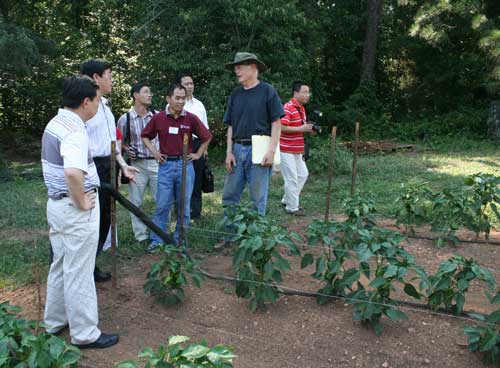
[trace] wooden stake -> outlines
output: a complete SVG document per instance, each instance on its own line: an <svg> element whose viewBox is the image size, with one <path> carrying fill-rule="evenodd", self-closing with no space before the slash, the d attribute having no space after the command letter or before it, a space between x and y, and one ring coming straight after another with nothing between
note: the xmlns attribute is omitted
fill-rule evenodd
<svg viewBox="0 0 500 368"><path fill-rule="evenodd" d="M356 121L355 126L355 140L353 156L352 171L351 193L351 197L354 196L355 192L356 177L357 163L358 150L359 142L359 133L360 123Z"/></svg>
<svg viewBox="0 0 500 368"><path fill-rule="evenodd" d="M34 334L37 335L42 317L42 308L41 293L40 272L40 268L39 263L38 263L35 258L35 266L34 264L35 270L35 280L37 292L37 316ZM35 249L34 253L36 256L37 252L37 237L35 237L34 240L34 249Z"/></svg>
<svg viewBox="0 0 500 368"><path fill-rule="evenodd" d="M183 139L183 145L182 168L181 187L180 210L180 218L177 220L181 222L180 223L179 245L186 246L185 235L186 237L186 230L184 224L184 208L185 204L186 184L186 171L188 148L188 134L184 132Z"/></svg>
<svg viewBox="0 0 500 368"><path fill-rule="evenodd" d="M112 266L112 285L115 290L117 287L117 273L116 250L116 202L114 197L110 196L110 200L111 224L110 228L111 234L111 244ZM111 141L111 158L110 171L111 185L115 190L116 188L116 141Z"/></svg>
<svg viewBox="0 0 500 368"><path fill-rule="evenodd" d="M331 197L331 190L333 178L334 151L336 140L337 129L335 125L332 129L332 136L330 144L329 160L328 173L328 184L326 197L325 219L324 217L325 222L329 220L330 203Z"/></svg>

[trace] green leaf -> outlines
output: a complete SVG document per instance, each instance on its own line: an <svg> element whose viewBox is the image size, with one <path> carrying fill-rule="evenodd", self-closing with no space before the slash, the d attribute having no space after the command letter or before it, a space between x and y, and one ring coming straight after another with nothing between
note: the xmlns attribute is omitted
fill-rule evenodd
<svg viewBox="0 0 500 368"><path fill-rule="evenodd" d="M386 284L388 282L384 277L380 276L376 278L369 284L370 287L377 288L381 286Z"/></svg>
<svg viewBox="0 0 500 368"><path fill-rule="evenodd" d="M456 303L456 311L457 315L461 313L463 309L465 302L465 298L463 294L461 293L457 293L455 297Z"/></svg>
<svg viewBox="0 0 500 368"><path fill-rule="evenodd" d="M51 357L57 360L62 352L65 350L65 342L61 339L60 339L55 336L54 336L48 341L50 349L49 347L49 349Z"/></svg>
<svg viewBox="0 0 500 368"><path fill-rule="evenodd" d="M275 263L276 267L282 271L286 271L290 270L290 265L289 261L283 258L278 252L274 251L272 253L273 257L274 255Z"/></svg>
<svg viewBox="0 0 500 368"><path fill-rule="evenodd" d="M495 332L497 331L491 331L490 329L491 333L484 336L484 339L481 339L480 344L480 351L483 352L491 350L491 349L496 345L500 335Z"/></svg>
<svg viewBox="0 0 500 368"><path fill-rule="evenodd" d="M384 311L386 312L385 313L391 320L395 321L399 319L406 320L408 319L408 318L406 314L400 310L394 309L388 309Z"/></svg>
<svg viewBox="0 0 500 368"><path fill-rule="evenodd" d="M272 262L273 261L269 261L265 264L264 269L264 280L269 280L272 278L274 270L274 266Z"/></svg>
<svg viewBox="0 0 500 368"><path fill-rule="evenodd" d="M487 319L488 323L493 324L498 324L500 321L500 310L497 310L489 315Z"/></svg>
<svg viewBox="0 0 500 368"><path fill-rule="evenodd" d="M139 366L140 365L136 362L129 360L130 361L125 361L118 363L117 368L138 368Z"/></svg>
<svg viewBox="0 0 500 368"><path fill-rule="evenodd" d="M496 205L497 204L491 203L490 202L490 207L491 207L498 220L500 221L500 213Z"/></svg>
<svg viewBox="0 0 500 368"><path fill-rule="evenodd" d="M303 269L310 265L314 263L314 258L312 254L310 253L306 253L303 257L301 261L301 269Z"/></svg>
<svg viewBox="0 0 500 368"><path fill-rule="evenodd" d="M421 295L413 285L408 283L405 283L404 290L405 293L410 296L414 298L419 299L421 298Z"/></svg>
<svg viewBox="0 0 500 368"><path fill-rule="evenodd" d="M191 339L190 338L186 336L178 335L174 335L176 336L171 336L169 339L168 343L169 347L170 345L179 344L187 341ZM148 352L148 353L153 351L149 349ZM145 352L146 350L142 351Z"/></svg>
<svg viewBox="0 0 500 368"><path fill-rule="evenodd" d="M397 275L398 270L398 266L392 264L388 266L386 271L384 275L385 278L393 277L393 276Z"/></svg>
<svg viewBox="0 0 500 368"><path fill-rule="evenodd" d="M194 359L198 359L206 355L210 350L208 347L202 345L194 344L189 344L184 350L181 354L181 356L188 358Z"/></svg>
<svg viewBox="0 0 500 368"><path fill-rule="evenodd" d="M360 274L360 270L359 270L355 268L351 268L344 273L344 276L342 280L342 284L349 287L355 282L359 280Z"/></svg>
<svg viewBox="0 0 500 368"><path fill-rule="evenodd" d="M465 292L467 290L469 282L466 279L462 278L457 283L457 287L461 292Z"/></svg>
<svg viewBox="0 0 500 368"><path fill-rule="evenodd" d="M139 358L149 358L154 356L155 354L153 350L152 349L148 347L141 351L138 355Z"/></svg>

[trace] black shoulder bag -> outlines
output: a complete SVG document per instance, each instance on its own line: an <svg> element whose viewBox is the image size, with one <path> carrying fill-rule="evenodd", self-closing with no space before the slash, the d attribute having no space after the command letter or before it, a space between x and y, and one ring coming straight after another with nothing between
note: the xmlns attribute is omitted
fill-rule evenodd
<svg viewBox="0 0 500 368"><path fill-rule="evenodd" d="M205 161L205 165L203 169L202 178L202 192L205 193L210 193L214 192L214 175L212 170L209 165L208 157L206 157Z"/></svg>

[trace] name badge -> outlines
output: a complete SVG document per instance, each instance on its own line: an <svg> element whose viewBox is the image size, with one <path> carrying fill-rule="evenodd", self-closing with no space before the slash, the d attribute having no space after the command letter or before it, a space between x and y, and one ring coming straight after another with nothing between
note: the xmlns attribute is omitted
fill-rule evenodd
<svg viewBox="0 0 500 368"><path fill-rule="evenodd" d="M177 127L169 127L169 134L178 134L179 128Z"/></svg>

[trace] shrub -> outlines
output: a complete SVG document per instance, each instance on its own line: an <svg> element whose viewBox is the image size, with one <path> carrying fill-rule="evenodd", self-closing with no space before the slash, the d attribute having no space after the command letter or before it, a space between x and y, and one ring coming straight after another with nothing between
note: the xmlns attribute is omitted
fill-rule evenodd
<svg viewBox="0 0 500 368"><path fill-rule="evenodd" d="M308 168L311 173L318 174L323 174L328 170L329 162L330 140L318 137L313 139L310 149L310 157L307 163ZM341 175L350 173L352 169L352 153L337 144L334 151L334 175Z"/></svg>
<svg viewBox="0 0 500 368"><path fill-rule="evenodd" d="M184 344L191 339L187 336L173 336L169 338L167 346L160 345L156 350L149 348L144 349L138 356L140 363L149 368L186 368L190 367L219 368L233 368L232 361L236 357L233 353L233 348L222 345L217 345L211 348L203 341L197 345L193 343L186 345ZM118 364L117 368L135 368L139 367L139 362L131 360L127 360Z"/></svg>
<svg viewBox="0 0 500 368"><path fill-rule="evenodd" d="M200 284L203 279L202 274L197 271L195 265L192 260L178 249L170 245L163 245L158 247L156 251L162 253L163 257L159 262L153 263L146 277L146 282L144 286L144 293L153 295L157 301L162 304L171 305L183 302L184 298L184 292L183 287L188 283L186 275L189 274L193 283L196 287L200 287Z"/></svg>
<svg viewBox="0 0 500 368"><path fill-rule="evenodd" d="M37 322L18 317L16 313L20 312L21 308L10 305L8 302L0 303L0 366L4 368L14 367L19 368L29 367L50 368L77 367L77 362L81 356L79 349L73 346L67 345L65 341L58 337L44 332L33 333Z"/></svg>
<svg viewBox="0 0 500 368"><path fill-rule="evenodd" d="M265 302L274 302L278 297L278 285L282 280L282 272L290 271L290 263L279 252L280 246L294 255L300 255L300 251L291 239L293 238L300 239L297 234L288 233L286 229L278 226L270 219L244 206L239 206L229 210L228 222L237 229L235 239L239 245L235 252L233 260L233 266L237 275L236 292L237 296L250 299L249 307L251 311L265 307Z"/></svg>
<svg viewBox="0 0 500 368"><path fill-rule="evenodd" d="M421 288L427 288L427 300L430 307L435 310L443 306L447 311L451 311L458 315L462 313L465 302L465 294L468 290L469 285L474 279L478 279L487 282L491 289L494 285L494 278L488 270L480 267L474 259L467 259L461 256L454 256L449 259L440 263L437 273L435 275L429 276L428 280L423 280L421 284Z"/></svg>
<svg viewBox="0 0 500 368"><path fill-rule="evenodd" d="M468 339L468 347L470 351L483 353L483 362L486 364L490 364L500 368L500 329L497 324L500 323L500 310L497 310L485 318L481 315L475 316L480 320L489 326L465 326L464 331ZM496 304L500 303L500 291L494 296L488 296L492 304Z"/></svg>
<svg viewBox="0 0 500 368"><path fill-rule="evenodd" d="M408 318L405 314L396 308L396 303L391 297L391 292L395 290L393 283L398 282L403 284L405 293L414 298L420 299L421 295L412 284L405 280L409 269L415 270L420 277L426 279L426 275L422 268L416 266L412 256L398 245L405 238L400 234L375 226L371 216L375 211L373 206L359 198L355 198L346 205L346 211L352 215L344 222L327 222L315 221L307 228L308 244L312 247L322 245L322 253L316 260L316 272L312 275L317 279L322 280L325 284L318 292L318 303L323 304L332 296L339 296L346 297L349 304L354 304L354 319L360 321L364 325L372 327L377 335L382 331L381 318L384 314L393 320ZM303 258L301 264L302 268L314 263L314 256L308 252ZM358 266L347 269L344 265L345 261L353 257L357 258ZM366 277L370 282L366 285L360 281L362 275ZM360 211L356 211L360 207L366 207Z"/></svg>
<svg viewBox="0 0 500 368"><path fill-rule="evenodd" d="M436 245L441 246L444 241L458 242L455 232L462 226L476 233L476 238L484 233L485 239L489 237L493 219L491 213L500 221L500 213L498 209L500 202L500 178L490 174L479 173L467 177L462 188L452 190L447 188L440 192L434 193L428 188L426 183L403 186L405 190L397 200L398 208L396 212L397 224L405 224L408 230L414 233L413 225L420 225L430 222L432 230L439 233Z"/></svg>

